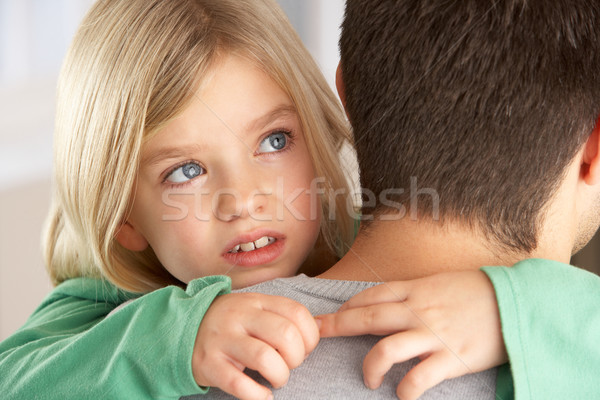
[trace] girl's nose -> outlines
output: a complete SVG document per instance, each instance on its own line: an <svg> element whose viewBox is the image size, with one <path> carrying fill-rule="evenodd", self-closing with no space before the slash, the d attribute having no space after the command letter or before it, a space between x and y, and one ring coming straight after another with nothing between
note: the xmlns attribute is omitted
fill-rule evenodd
<svg viewBox="0 0 600 400"><path fill-rule="evenodd" d="M270 198L274 193L256 184L254 179L248 177L237 179L238 184L227 188L223 188L217 191L213 198L213 209L216 217L220 220L226 222L230 222L242 218L251 218L264 221Z"/></svg>

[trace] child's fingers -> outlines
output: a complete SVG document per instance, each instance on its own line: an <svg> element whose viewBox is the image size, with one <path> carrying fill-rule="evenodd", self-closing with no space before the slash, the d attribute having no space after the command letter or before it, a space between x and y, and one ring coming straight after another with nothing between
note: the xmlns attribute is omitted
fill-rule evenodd
<svg viewBox="0 0 600 400"><path fill-rule="evenodd" d="M268 311L262 311L259 318L252 318L247 321L244 326L248 335L258 339L275 349L281 356L290 370L300 365L305 358L307 353L303 337L299 326L289 319Z"/></svg>
<svg viewBox="0 0 600 400"><path fill-rule="evenodd" d="M343 311L351 308L362 307L375 304L394 302L403 302L407 298L410 286L410 281L397 281L395 282L387 282L367 289L355 295L343 304L338 311Z"/></svg>
<svg viewBox="0 0 600 400"><path fill-rule="evenodd" d="M416 400L427 390L438 384L444 380L462 375L466 372L459 374L452 374L451 371L455 363L444 353L438 353L433 354L418 364L409 371L401 381L397 387L396 393L399 399L404 400Z"/></svg>
<svg viewBox="0 0 600 400"><path fill-rule="evenodd" d="M344 336L351 336L368 334L381 335L386 335L409 329L415 327L416 322L413 314L405 304L401 303L385 303L348 309L334 313L321 315L315 318L321 321L320 332L321 337Z"/></svg>
<svg viewBox="0 0 600 400"><path fill-rule="evenodd" d="M242 400L258 400L273 399L272 394L269 389L259 384L248 376L226 359L222 359L210 366L207 370L207 377L211 383L210 386L216 387Z"/></svg>
<svg viewBox="0 0 600 400"><path fill-rule="evenodd" d="M380 386L386 374L394 364L404 362L421 355L430 353L435 350L436 343L432 340L432 336L417 330L411 330L386 337L378 342L366 355L363 364L363 374L365 383L369 388L374 389Z"/></svg>
<svg viewBox="0 0 600 400"><path fill-rule="evenodd" d="M273 387L278 388L286 384L289 378L289 369L282 357L273 347L258 339L248 336L243 339L237 340L232 343L227 351L227 355L236 362L248 368L259 372Z"/></svg>
<svg viewBox="0 0 600 400"><path fill-rule="evenodd" d="M288 319L294 323L300 332L304 345L305 352L304 356L308 355L317 345L320 338L319 329L313 317L305 306L295 301L288 298L277 296L269 296L268 300L264 302L263 309L278 314Z"/></svg>

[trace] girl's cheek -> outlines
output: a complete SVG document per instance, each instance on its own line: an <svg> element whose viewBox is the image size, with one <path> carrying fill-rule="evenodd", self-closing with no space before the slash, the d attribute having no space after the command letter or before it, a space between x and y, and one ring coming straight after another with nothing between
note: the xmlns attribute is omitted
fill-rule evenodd
<svg viewBox="0 0 600 400"><path fill-rule="evenodd" d="M161 210L162 214L160 218L164 221L182 221L190 218L201 221L209 221L213 215L212 210L212 199L208 191L200 192L178 193L169 193L163 194L163 198Z"/></svg>

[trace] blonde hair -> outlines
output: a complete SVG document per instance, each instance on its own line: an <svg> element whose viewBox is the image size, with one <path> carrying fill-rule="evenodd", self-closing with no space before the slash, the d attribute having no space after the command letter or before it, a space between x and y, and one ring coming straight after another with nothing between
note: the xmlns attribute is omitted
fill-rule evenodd
<svg viewBox="0 0 600 400"><path fill-rule="evenodd" d="M151 249L138 253L126 250L115 241L115 233L126 219L132 203L143 141L184 110L203 76L209 71L219 54L234 52L255 62L288 94L296 107L317 176L326 177L321 233L322 239L340 256L353 239L353 221L347 210L345 197L333 195L336 190L349 194L348 182L340 167L339 150L344 143L352 143L342 108L280 8L272 0L101 0L95 4L82 23L67 54L59 79L55 136L54 197L45 239L45 259L54 285L73 277L104 277L123 289L139 292L146 292L170 284L181 284L164 269Z"/></svg>

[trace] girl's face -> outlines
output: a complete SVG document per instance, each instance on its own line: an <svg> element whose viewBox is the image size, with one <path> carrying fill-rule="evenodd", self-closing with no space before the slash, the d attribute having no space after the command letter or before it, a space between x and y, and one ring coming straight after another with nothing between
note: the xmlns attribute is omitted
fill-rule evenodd
<svg viewBox="0 0 600 400"><path fill-rule="evenodd" d="M321 207L314 181L315 174L296 111L290 99L270 77L250 62L235 56L226 56L218 63L184 112L168 124L144 145L132 213L117 239L127 248L139 250L149 244L167 270L184 283L202 276L223 274L230 276L235 289L275 278L294 275L314 244L319 232Z"/></svg>

